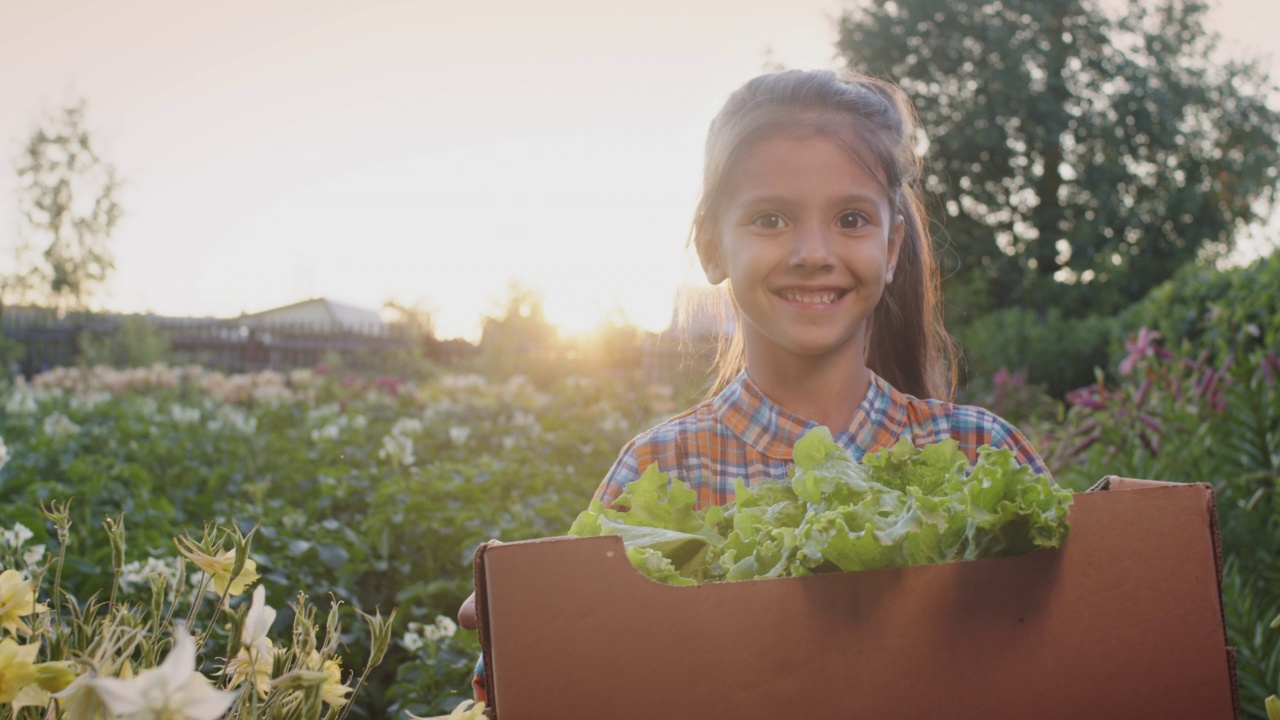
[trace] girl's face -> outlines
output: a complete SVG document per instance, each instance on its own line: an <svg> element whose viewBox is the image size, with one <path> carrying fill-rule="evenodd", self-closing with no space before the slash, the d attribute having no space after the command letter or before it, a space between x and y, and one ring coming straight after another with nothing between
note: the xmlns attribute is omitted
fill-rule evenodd
<svg viewBox="0 0 1280 720"><path fill-rule="evenodd" d="M892 275L901 240L902 223L892 216L890 203L882 184L841 141L817 132L775 134L749 145L730 168L718 215L718 233L701 259L708 278L714 285L728 279L741 314L749 365L762 362L772 364L805 358L863 361L868 321Z"/></svg>

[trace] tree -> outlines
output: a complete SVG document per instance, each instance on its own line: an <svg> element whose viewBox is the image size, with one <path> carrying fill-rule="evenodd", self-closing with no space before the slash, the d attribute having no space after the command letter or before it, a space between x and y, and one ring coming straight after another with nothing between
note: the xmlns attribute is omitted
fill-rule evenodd
<svg viewBox="0 0 1280 720"><path fill-rule="evenodd" d="M839 48L851 68L898 81L912 98L927 135L929 164L924 181L939 238L951 320L963 322L991 309L1020 305L1060 308L1067 316L1113 312L1135 300L1197 256L1221 254L1233 246L1236 230L1268 213L1274 201L1280 155L1280 116L1266 104L1271 82L1257 64L1212 62L1218 38L1204 27L1205 3L1195 0L1165 0L1152 11L1144 0L1130 0L1123 14L1114 18L1091 0L867 0L839 20Z"/></svg>
<svg viewBox="0 0 1280 720"><path fill-rule="evenodd" d="M18 267L2 279L7 301L43 303L63 311L85 309L87 302L114 270L114 260L107 243L123 212L115 197L120 185L114 166L100 157L85 123L85 102L81 99L57 111L31 133L15 165L18 178L18 198L25 237L17 249Z"/></svg>
<svg viewBox="0 0 1280 720"><path fill-rule="evenodd" d="M546 317L540 293L515 281L508 283L507 294L499 314L484 317L480 346L480 363L490 375L501 377L516 374L523 374L538 380L546 380L555 374L560 365L558 330Z"/></svg>

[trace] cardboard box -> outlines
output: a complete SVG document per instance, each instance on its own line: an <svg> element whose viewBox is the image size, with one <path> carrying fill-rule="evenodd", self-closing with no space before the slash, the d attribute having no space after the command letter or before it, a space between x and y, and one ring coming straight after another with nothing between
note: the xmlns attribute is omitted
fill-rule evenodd
<svg viewBox="0 0 1280 720"><path fill-rule="evenodd" d="M679 588L654 583L629 566L619 537L563 538L484 545L476 553L477 610L493 716L502 720L589 720L750 718L975 718L1224 720L1238 716L1233 656L1226 642L1220 595L1221 556L1211 487L1108 477L1088 493L1077 494L1069 515L1072 531L1064 546L1015 558Z"/></svg>

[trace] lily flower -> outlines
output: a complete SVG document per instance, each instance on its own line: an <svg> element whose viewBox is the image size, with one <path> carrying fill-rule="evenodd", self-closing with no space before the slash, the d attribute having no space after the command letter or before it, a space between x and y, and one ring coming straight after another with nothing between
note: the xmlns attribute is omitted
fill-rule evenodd
<svg viewBox="0 0 1280 720"><path fill-rule="evenodd" d="M321 661L321 656L318 652L312 651L307 663L308 668L322 673L327 677L321 684L320 695L323 702L334 707L340 707L346 704L349 700L346 696L354 690L342 683L340 660L332 659Z"/></svg>
<svg viewBox="0 0 1280 720"><path fill-rule="evenodd" d="M12 703L24 688L34 683L36 679L35 662L39 646L38 642L21 645L11 638L0 639L0 703Z"/></svg>
<svg viewBox="0 0 1280 720"><path fill-rule="evenodd" d="M207 574L212 577L215 591L220 595L236 596L242 594L248 586L259 578L256 568L256 562L247 557L241 570L233 579L231 574L235 564L235 551L231 550L216 556L203 553L188 537L174 539L179 551L189 560Z"/></svg>
<svg viewBox="0 0 1280 720"><path fill-rule="evenodd" d="M274 654L275 650L267 634L278 612L265 604L265 586L259 585L254 591L250 608L245 618L241 636L241 647L237 655L226 664L222 674L229 676L229 687L234 687L247 678L251 678L254 686L260 697L265 699L270 692L271 686Z"/></svg>
<svg viewBox="0 0 1280 720"><path fill-rule="evenodd" d="M229 678L227 687L234 688L247 679L251 679L252 683L260 698L265 699L271 692L274 649L269 639L264 639L265 651L247 646L242 646L236 656L226 663L222 673Z"/></svg>
<svg viewBox="0 0 1280 720"><path fill-rule="evenodd" d="M146 670L130 679L103 677L92 679L90 683L110 712L118 717L128 716L133 720L217 720L228 710L237 697L235 693L215 689L208 679L195 669L196 651L194 638L180 625L175 634L175 644L165 659L158 667Z"/></svg>
<svg viewBox="0 0 1280 720"><path fill-rule="evenodd" d="M48 607L35 601L35 587L31 581L23 579L22 573L11 569L0 573L0 627L14 634L30 635L30 629L20 618L48 611Z"/></svg>
<svg viewBox="0 0 1280 720"><path fill-rule="evenodd" d="M243 646L253 648L264 655L269 655L270 642L267 635L277 615L277 611L265 604L265 587L260 585L254 589L250 608L245 617L241 638Z"/></svg>

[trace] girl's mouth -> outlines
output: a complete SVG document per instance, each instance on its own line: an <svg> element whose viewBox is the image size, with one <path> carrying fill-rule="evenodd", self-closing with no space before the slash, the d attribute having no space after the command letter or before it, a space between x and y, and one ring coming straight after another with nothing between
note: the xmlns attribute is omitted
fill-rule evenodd
<svg viewBox="0 0 1280 720"><path fill-rule="evenodd" d="M815 290L783 289L776 292L781 298L791 303L814 306L830 305L835 303L848 293L844 290Z"/></svg>

